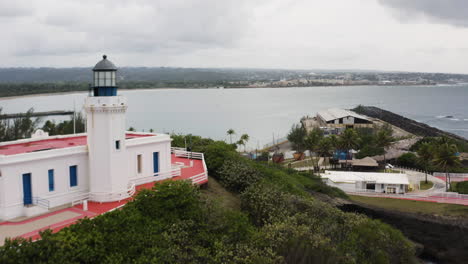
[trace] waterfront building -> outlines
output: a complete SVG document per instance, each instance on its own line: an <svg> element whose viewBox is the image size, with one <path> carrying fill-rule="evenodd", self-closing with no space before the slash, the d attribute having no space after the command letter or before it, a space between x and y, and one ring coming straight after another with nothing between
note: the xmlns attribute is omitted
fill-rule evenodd
<svg viewBox="0 0 468 264"><path fill-rule="evenodd" d="M373 127L373 121L367 117L356 113L352 111L348 110L335 108L324 110L318 112L315 117L306 117L301 120L302 125L309 131L315 128L320 128L324 131L325 135L332 134L339 134L347 128L354 128Z"/></svg>
<svg viewBox="0 0 468 264"><path fill-rule="evenodd" d="M104 56L93 69L93 92L85 99L85 105L87 133L57 136L51 136L41 131L36 132L31 138L0 143L0 220L6 220L23 216L28 217L45 213L54 208L74 205L81 202L92 201L102 203L118 201L131 197L135 192L136 186L156 181L166 180L174 177L191 179L194 183L202 184L207 182L207 171L202 154L171 149L171 139L168 134L142 133L126 131L126 113L128 106L127 99L117 93L116 66ZM179 159L188 157L195 158L188 165ZM186 173L182 176L184 168Z"/></svg>

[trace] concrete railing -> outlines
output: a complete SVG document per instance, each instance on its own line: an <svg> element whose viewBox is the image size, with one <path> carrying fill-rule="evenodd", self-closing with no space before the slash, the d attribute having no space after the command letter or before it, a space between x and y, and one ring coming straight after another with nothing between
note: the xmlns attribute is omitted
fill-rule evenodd
<svg viewBox="0 0 468 264"><path fill-rule="evenodd" d="M77 195L73 198L72 203L71 201L72 206L76 206L75 205L83 203L83 201L88 200L90 196L88 192L84 193L81 193Z"/></svg>
<svg viewBox="0 0 468 264"><path fill-rule="evenodd" d="M91 193L89 195L89 200L99 202L107 202L120 201L131 197L135 194L136 190L136 184L130 181L128 189L124 191L116 193L97 193L99 192Z"/></svg>
<svg viewBox="0 0 468 264"><path fill-rule="evenodd" d="M152 175L144 177L131 179L131 182L137 185L145 184L150 182L159 181L176 177L181 175L181 169L179 168L175 168L169 171L156 173Z"/></svg>

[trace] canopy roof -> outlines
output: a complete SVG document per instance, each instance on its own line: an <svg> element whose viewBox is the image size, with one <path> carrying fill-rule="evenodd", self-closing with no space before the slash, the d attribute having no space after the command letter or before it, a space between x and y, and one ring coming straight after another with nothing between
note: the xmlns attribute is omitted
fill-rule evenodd
<svg viewBox="0 0 468 264"><path fill-rule="evenodd" d="M370 157L366 157L362 159L356 159L351 161L353 167L354 166L373 167L378 167L378 164L376 160Z"/></svg>
<svg viewBox="0 0 468 264"><path fill-rule="evenodd" d="M336 108L333 108L321 111L320 111L316 114L319 116L324 120L328 122L334 120L350 116L361 119L365 120L370 121L367 117L363 116L351 111L343 109Z"/></svg>

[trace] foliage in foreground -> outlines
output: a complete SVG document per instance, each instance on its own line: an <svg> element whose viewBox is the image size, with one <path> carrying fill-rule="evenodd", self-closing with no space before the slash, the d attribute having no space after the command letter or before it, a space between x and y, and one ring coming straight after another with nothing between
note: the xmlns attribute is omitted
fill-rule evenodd
<svg viewBox="0 0 468 264"><path fill-rule="evenodd" d="M122 209L98 217L92 220L84 220L55 234L44 232L42 240L33 243L22 239L7 242L0 250L0 263L214 263L407 263L412 261L414 252L411 243L397 230L361 215L345 213L327 204L314 199L309 192L328 192L333 195L343 195L334 189L319 184L320 180L310 175L247 160L236 154L233 145L197 138L197 148L204 149L208 165L213 176L232 191L240 195L242 211L224 209L212 201L203 199L198 188L182 181L157 184L154 189L140 192L135 199ZM174 143L181 142L179 136L174 136Z"/></svg>

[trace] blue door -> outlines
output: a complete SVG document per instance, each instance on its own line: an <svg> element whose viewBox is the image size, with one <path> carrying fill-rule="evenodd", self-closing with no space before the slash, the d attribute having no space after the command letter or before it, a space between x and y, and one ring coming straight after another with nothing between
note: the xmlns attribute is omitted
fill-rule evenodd
<svg viewBox="0 0 468 264"><path fill-rule="evenodd" d="M22 175L23 183L23 189L24 205L28 205L32 204L32 198L31 179L31 173L27 173Z"/></svg>
<svg viewBox="0 0 468 264"><path fill-rule="evenodd" d="M70 166L69 168L70 178L70 187L73 187L77 186L77 167L75 164L74 166Z"/></svg>
<svg viewBox="0 0 468 264"><path fill-rule="evenodd" d="M159 172L159 152L154 152L153 155L153 164L154 172L155 174Z"/></svg>

